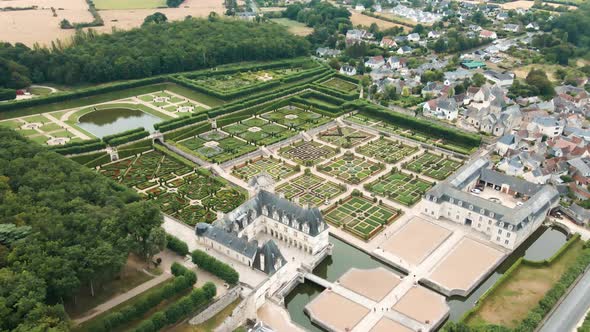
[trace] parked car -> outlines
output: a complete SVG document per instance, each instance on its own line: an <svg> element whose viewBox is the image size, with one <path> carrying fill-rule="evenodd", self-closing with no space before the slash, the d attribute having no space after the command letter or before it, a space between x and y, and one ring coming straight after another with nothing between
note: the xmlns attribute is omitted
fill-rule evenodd
<svg viewBox="0 0 590 332"><path fill-rule="evenodd" d="M481 192L481 190L477 188L475 188L471 190L471 193L476 194L480 194Z"/></svg>

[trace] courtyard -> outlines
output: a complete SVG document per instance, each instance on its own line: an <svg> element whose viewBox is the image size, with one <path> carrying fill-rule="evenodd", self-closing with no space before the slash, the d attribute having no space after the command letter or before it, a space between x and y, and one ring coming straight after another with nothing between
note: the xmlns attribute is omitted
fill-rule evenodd
<svg viewBox="0 0 590 332"><path fill-rule="evenodd" d="M340 202L336 203L331 207L323 212L325 221L337 227L341 227L346 231L364 240L369 240L384 229L384 227L392 223L401 215L401 211L395 209L387 205L359 196L351 196Z"/></svg>
<svg viewBox="0 0 590 332"><path fill-rule="evenodd" d="M394 168L390 173L381 176L375 181L366 185L364 188L380 196L388 198L407 206L411 206L420 200L425 193L433 184L409 174L398 171Z"/></svg>

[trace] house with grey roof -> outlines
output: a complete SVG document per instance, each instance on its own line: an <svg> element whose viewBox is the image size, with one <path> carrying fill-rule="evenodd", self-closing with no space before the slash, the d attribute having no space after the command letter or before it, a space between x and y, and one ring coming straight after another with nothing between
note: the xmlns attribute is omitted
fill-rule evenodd
<svg viewBox="0 0 590 332"><path fill-rule="evenodd" d="M516 248L534 232L543 222L550 211L559 204L559 192L551 186L534 184L519 178L504 174L491 169L491 163L486 157L480 157L465 165L457 172L446 180L439 183L426 193L421 212L435 219L443 219L467 226L487 236L490 242L512 250ZM472 192L476 187L495 192L499 195L506 195L506 200L490 200ZM514 200L519 200L519 204L514 204Z"/></svg>
<svg viewBox="0 0 590 332"><path fill-rule="evenodd" d="M514 76L516 76L512 73L502 72L498 72L491 70L486 70L483 74L485 78L503 87L507 87L512 85L514 81Z"/></svg>
<svg viewBox="0 0 590 332"><path fill-rule="evenodd" d="M260 190L255 196L211 224L200 223L195 226L195 233L199 242L244 264L271 275L287 262L286 261L275 239L286 242L291 246L311 255L318 253L329 245L327 226L318 208L305 208L265 190ZM265 234L273 238L259 243L260 234Z"/></svg>

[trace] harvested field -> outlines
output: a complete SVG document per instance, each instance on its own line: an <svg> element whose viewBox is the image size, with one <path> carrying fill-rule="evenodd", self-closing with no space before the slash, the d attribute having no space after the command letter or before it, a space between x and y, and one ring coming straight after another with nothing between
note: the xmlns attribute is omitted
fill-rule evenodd
<svg viewBox="0 0 590 332"><path fill-rule="evenodd" d="M370 270L364 270L352 268L337 280L340 284L340 285L372 300L378 303L400 283L400 278L391 272L381 267Z"/></svg>
<svg viewBox="0 0 590 332"><path fill-rule="evenodd" d="M490 271L503 256L502 252L491 247L469 238L463 238L447 255L434 269L428 278L449 291L468 291L485 275Z"/></svg>
<svg viewBox="0 0 590 332"><path fill-rule="evenodd" d="M369 332L412 332L413 330L398 323L388 318L384 317L383 316L373 327Z"/></svg>
<svg viewBox="0 0 590 332"><path fill-rule="evenodd" d="M385 241L382 245L383 250L392 254L398 257L412 265L418 265L440 245L446 240L451 233L451 231L445 228L432 223L420 218L413 218L396 233Z"/></svg>
<svg viewBox="0 0 590 332"><path fill-rule="evenodd" d="M306 305L305 309L311 317L313 321L330 329L330 330L341 331L351 330L368 314L369 309L329 290L324 290L321 294L316 297L313 301Z"/></svg>
<svg viewBox="0 0 590 332"><path fill-rule="evenodd" d="M74 34L76 30L64 30L59 27L60 20L67 19L72 23L79 22L89 22L94 19L88 10L88 6L84 0L0 0L0 8L9 7L23 7L38 6L37 10L7 11L0 11L0 40L13 43L20 42L30 46L37 42L45 45L56 39L66 40ZM56 15L54 18L51 6L56 9Z"/></svg>
<svg viewBox="0 0 590 332"><path fill-rule="evenodd" d="M435 323L444 318L449 310L449 307L447 306L445 297L426 288L421 286L414 286L391 308L422 323Z"/></svg>
<svg viewBox="0 0 590 332"><path fill-rule="evenodd" d="M383 30L383 29L387 29L395 27L401 27L405 29L403 30L409 31L410 29L409 27L391 22L364 15L360 13L355 11L351 11L351 20L354 25L362 25L368 27L373 23L376 23L379 28Z"/></svg>
<svg viewBox="0 0 590 332"><path fill-rule="evenodd" d="M94 0L94 3L97 9L102 10L108 10L115 9L113 10L130 9L150 9L167 6L165 0Z"/></svg>

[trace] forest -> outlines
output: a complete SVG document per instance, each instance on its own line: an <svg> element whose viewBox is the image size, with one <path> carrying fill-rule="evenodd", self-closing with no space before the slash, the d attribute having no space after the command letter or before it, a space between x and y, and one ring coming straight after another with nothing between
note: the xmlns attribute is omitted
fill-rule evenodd
<svg viewBox="0 0 590 332"><path fill-rule="evenodd" d="M82 83L99 83L119 80L143 78L155 75L195 70L233 62L289 58L308 54L310 46L305 39L292 35L284 28L275 24L247 22L213 17L209 19L188 18L182 21L153 24L127 31L116 31L110 34L99 34L91 30L79 30L69 46L56 41L48 48L30 48L22 44L0 43L0 87L22 88L33 82L52 82L70 85Z"/></svg>
<svg viewBox="0 0 590 332"><path fill-rule="evenodd" d="M150 238L154 238L154 234L163 234L161 214L157 208L146 201L141 200L136 193L85 167L25 139L12 130L0 128L0 331L67 331L70 325L62 304L77 295L82 286L90 286L98 290L102 284L111 280L119 274L131 251L142 257L150 256L154 248Z"/></svg>

